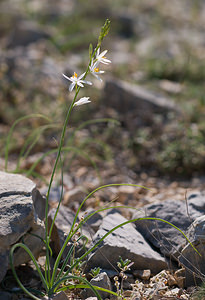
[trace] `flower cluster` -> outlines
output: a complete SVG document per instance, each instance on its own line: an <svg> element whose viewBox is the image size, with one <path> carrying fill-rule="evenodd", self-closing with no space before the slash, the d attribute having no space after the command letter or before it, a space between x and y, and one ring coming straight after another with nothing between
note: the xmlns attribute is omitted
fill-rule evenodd
<svg viewBox="0 0 205 300"><path fill-rule="evenodd" d="M69 88L70 93L74 88L75 86L77 89L77 86L82 87L84 87L84 84L92 85L92 82L84 80L87 74L89 72L99 80L99 81L103 81L102 80L99 75L103 74L105 72L101 70L99 70L99 63L106 64L106 65L112 62L104 56L107 52L107 50L104 50L101 54L100 52L100 48L98 48L95 55L95 58L92 58L90 62L88 72L86 72L85 72L79 76L74 71L74 75L70 77L69 77L64 74L62 74L67 80L71 81ZM91 102L89 99L89 97L83 97L74 103L75 107L76 106L82 105Z"/></svg>

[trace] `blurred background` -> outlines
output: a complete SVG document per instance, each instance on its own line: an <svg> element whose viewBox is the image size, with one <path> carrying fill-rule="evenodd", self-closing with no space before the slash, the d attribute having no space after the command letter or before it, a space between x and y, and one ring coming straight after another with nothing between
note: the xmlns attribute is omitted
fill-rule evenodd
<svg viewBox="0 0 205 300"><path fill-rule="evenodd" d="M50 120L39 117L31 117L18 123L13 133L9 146L9 170L20 172L39 178L49 176L53 165L54 153L40 159L50 149L55 150L66 111L73 95L68 93L68 82L63 79L62 72L71 77L74 71L80 74L84 72L88 62L90 42L95 46L101 27L108 17L111 22L110 34L104 40L101 50L108 50L107 56L112 62L110 66L101 65L106 72L102 75L103 83L91 78L95 84L91 87L87 87L80 92L80 96L89 96L93 103L75 109L72 115L65 145L77 148L64 156L64 170L75 175L77 184L86 173L86 181L94 183L99 173L103 182L127 181L134 182L139 178L143 180L152 177L167 178L171 180L199 178L203 180L205 165L205 120L204 116L205 110L205 1L177 0L94 0L0 0L0 141L1 167L4 168L4 152L9 130L14 121L29 114L37 113L46 115ZM37 160L41 163L30 169ZM74 130L80 126L81 130Z"/></svg>

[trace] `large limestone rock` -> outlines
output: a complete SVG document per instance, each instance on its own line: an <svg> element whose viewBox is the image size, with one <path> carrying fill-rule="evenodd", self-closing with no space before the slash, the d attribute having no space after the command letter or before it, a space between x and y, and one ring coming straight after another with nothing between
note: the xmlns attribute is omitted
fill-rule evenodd
<svg viewBox="0 0 205 300"><path fill-rule="evenodd" d="M0 172L0 266L1 264L0 273L0 282L5 275L8 268L9 268L8 257L11 246L23 238L24 243L29 246L34 255L38 256L42 248L43 244L39 238L33 236L32 233L36 234L44 238L44 224L38 217L38 211L42 218L42 209L44 201L37 189L35 183L28 179L20 175ZM18 248L15 254L14 262L16 266L29 261L30 259L23 249ZM38 209L40 206L41 210Z"/></svg>
<svg viewBox="0 0 205 300"><path fill-rule="evenodd" d="M188 229L187 235L190 240L195 248L195 250L188 242L187 244L183 249L179 257L179 261L181 265L185 267L185 285L188 286L195 285L196 283L200 283L205 280L205 215L199 217L192 223Z"/></svg>
<svg viewBox="0 0 205 300"><path fill-rule="evenodd" d="M171 223L177 227L185 233L187 233L188 228L195 219L205 214L205 196L201 194L191 194L187 200L187 203L184 201L169 200L162 202L148 205L144 207L144 216L142 212L134 212L133 219L148 216L146 217L160 218L167 221ZM161 221L148 220L136 221L136 227L147 240L155 247L159 248L162 253L169 257L170 255L174 258L177 258L180 252L185 245L186 241L185 237L177 230L173 227L168 224Z"/></svg>
<svg viewBox="0 0 205 300"><path fill-rule="evenodd" d="M167 268L167 264L163 256L156 251L149 245L141 234L136 230L132 224L128 224L119 228L106 237L103 242L101 242L94 252L89 256L88 261L88 269L91 269L95 267L100 267L104 269L113 269L112 265L116 267L120 256L124 259L128 259L134 262L133 268L138 269L150 269L152 273L156 273L166 268ZM93 238L93 243L98 242L101 237L116 226L126 221L128 221L118 213L114 212L114 213L109 214L104 218L100 227Z"/></svg>
<svg viewBox="0 0 205 300"><path fill-rule="evenodd" d="M164 97L160 95L157 95L153 92L149 91L142 87L137 85L131 84L127 82L119 80L115 80L109 79L106 83L104 91L104 100L105 104L116 109L119 112L123 113L123 120L128 127L131 119L132 119L132 127L134 122L138 122L134 125L142 125L151 123L155 114L159 114L165 118L170 113L178 113L179 109L173 101Z"/></svg>

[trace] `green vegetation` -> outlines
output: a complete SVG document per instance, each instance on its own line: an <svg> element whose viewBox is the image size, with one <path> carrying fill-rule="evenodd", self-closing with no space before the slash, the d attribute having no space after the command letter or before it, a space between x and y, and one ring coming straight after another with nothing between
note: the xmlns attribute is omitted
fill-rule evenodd
<svg viewBox="0 0 205 300"><path fill-rule="evenodd" d="M121 151L125 150L124 146L130 145L134 155L139 156L143 168L151 165L157 171L166 174L176 173L190 176L195 172L199 173L203 172L205 159L203 147L204 129L205 98L204 93L205 67L200 41L200 32L203 20L200 15L201 2L191 3L186 7L186 1L181 2L181 7L185 7L186 15L181 13L181 8L176 6L175 10L167 9L167 4L161 1L153 6L147 1L111 1L97 2L93 7L92 1L77 1L66 14L52 14L47 11L34 10L27 1L22 1L21 8L22 14L26 15L28 19L38 22L42 28L49 28L52 33L50 45L47 49L47 54L59 60L71 54L85 53L79 64L80 69L85 67L88 47L97 37L99 27L105 17L109 14L112 22L111 36L106 39L104 47L110 49L120 41L126 42L127 55L133 57L126 63L113 63L110 72L117 78L139 84L172 98L181 109L183 115L177 120L170 120L165 126L163 132L153 132L153 128L136 128L135 134L127 134L127 141L123 141ZM57 97L46 93L50 85L38 84L34 86L29 82L18 81L15 77L9 82L10 71L5 63L0 63L1 85L0 97L2 102L2 108L0 112L0 120L9 126L17 119L33 112L40 113L44 111L56 124L64 116L67 100L63 96L65 91L60 90ZM109 141L109 137L104 134L96 138L95 150L98 158L108 160L112 151L106 145ZM22 145L22 137L26 136L27 127L33 127L33 121L24 122L25 128L19 128L10 144L12 153L18 153ZM100 108L100 100L91 108L85 108L83 112L77 112L71 120L72 124L78 125L84 118L85 113L95 115ZM161 80L167 80L179 85L179 91L175 93L161 89L160 84ZM2 34L8 34L9 26L14 26L14 21L10 15L7 19L2 11ZM40 140L41 148L47 143L46 138L48 134L56 136L58 131L50 128L45 131ZM91 96L100 99L103 94L97 89L90 89ZM89 136L83 141L76 141L78 146L85 148L88 144ZM147 39L148 43L143 49L139 51L140 43ZM128 23L130 27L126 30L131 30L126 37L126 31L121 30ZM35 119L35 128L43 122ZM129 22L124 24L124 10ZM0 142L1 150L6 140L2 138ZM141 155L150 153L149 147L156 152L146 156ZM186 32L188 26L190 30L190 41ZM193 33L199 34L192 42ZM139 163L136 156L132 161L137 164ZM120 119L120 115L116 114L116 119ZM92 136L92 125L89 130ZM124 129L117 128L122 133ZM111 145L114 152L115 145ZM115 57L115 49L112 56ZM149 159L150 155L155 157ZM35 149L30 153L35 153Z"/></svg>
<svg viewBox="0 0 205 300"><path fill-rule="evenodd" d="M43 274L28 247L22 243L15 244L11 250L10 259L13 273L21 288L34 299L39 299L27 290L18 279L13 262L13 254L16 248L21 247L30 255L44 286L43 294L51 295L59 291L86 288L92 289L95 295L100 299L99 288L93 288L85 278L82 266L85 258L110 234L121 226L138 220L130 220L117 226L107 233L94 245L76 259L75 252L77 246L86 246L87 238L81 234L81 226L94 214L110 208L104 206L88 216L82 217L77 224L77 218L84 203L100 189L122 185L118 184L104 185L90 192L80 205L66 240L54 264L53 270L50 269L50 258L52 254L50 243L52 229L62 198L62 193L51 228L48 231L48 198L56 171L61 172L63 189L63 170L68 172L72 163L82 158L94 167L98 177L98 162L108 161L118 152L128 151L127 165L137 172L155 170L158 174L190 176L204 172L205 162L205 151L204 144L205 134L204 109L205 99L204 92L205 64L202 60L201 48L191 49L192 41L179 41L176 53L169 51L173 41L153 43L147 51L147 46L140 52L138 47L141 41L150 35L149 31L153 29L153 38L167 28L176 35L175 15L171 11L169 17L165 4L150 7L148 2L132 1L111 1L99 2L93 7L91 0L85 1L76 1L74 10L66 15L57 15L52 17L49 13L33 12L27 1L23 1L22 10L27 17L39 23L43 28L48 26L53 34L42 50L43 54L37 63L45 65L45 55L61 63L63 58L72 55L78 56L79 52L83 52L83 58L76 64L80 70L86 66L83 81L90 71L90 67L97 58L97 51L101 45L102 40L109 31L109 20L105 23L95 48L88 46L96 40L99 25L108 13L113 23L112 38L107 40L102 51L108 47L113 48L113 59L117 58L116 52L127 52L128 60L122 63L113 63L111 74L115 77L150 88L172 98L182 112L178 118L171 116L164 122L161 117L156 115L152 124L136 128L129 132L126 128L116 126L121 116L119 112L102 107L102 88L88 89L90 97L94 103L92 107L87 107L75 112L74 117L70 119L71 112L77 102L80 89L78 85L74 85L74 99L64 97L65 89L60 88L60 81L56 85L57 93L52 91L53 84L48 81L48 73L39 75L33 80L26 74L19 78L10 67L15 63L8 60L0 65L1 84L0 99L3 103L0 113L0 120L3 125L4 137L0 140L1 155L5 155L5 167L7 171L10 158L15 164L14 172L24 172L28 176L41 176L38 166L46 157L51 156L54 163L48 187L46 207L46 235L44 241L46 248L45 274ZM131 265L131 261L120 258L118 266L122 279L127 277L124 273ZM192 27L201 7L192 4L188 22ZM123 282L115 278L116 293L109 292L123 300ZM164 79L178 85L179 89L175 91L164 88L160 85ZM72 245L58 273L63 252L68 243ZM181 230L164 220L153 218L144 218L168 223L186 237ZM7 36L8 27L4 16L2 30ZM129 9L133 12L137 8L136 14L140 19L138 24ZM28 157L39 154L32 163L28 162ZM125 20L123 11L127 5L128 20ZM187 19L182 17L177 23L180 27ZM74 73L72 77L68 74L68 81L76 79L78 75ZM91 271L93 277L100 271L97 267ZM122 29L122 22L126 21L129 26ZM195 26L198 30L201 25L200 18ZM103 119L105 109L110 118ZM90 54L89 64L83 59ZM86 114L92 120L84 122ZM65 158L62 154L70 152ZM9 24L14 24L11 17ZM67 133L68 119L70 126ZM20 121L24 125L18 127ZM121 50L124 44L126 50ZM41 112L47 117L42 117Z"/></svg>
<svg viewBox="0 0 205 300"><path fill-rule="evenodd" d="M197 290L192 294L191 299L192 300L201 300L205 299L205 283L203 282L201 286L197 288Z"/></svg>

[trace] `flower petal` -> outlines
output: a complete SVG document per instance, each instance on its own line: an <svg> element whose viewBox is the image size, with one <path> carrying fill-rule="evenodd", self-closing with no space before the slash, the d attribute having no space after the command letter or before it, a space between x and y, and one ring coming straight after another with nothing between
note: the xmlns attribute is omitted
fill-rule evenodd
<svg viewBox="0 0 205 300"><path fill-rule="evenodd" d="M69 87L69 91L71 92L75 86L75 84L76 83L72 82Z"/></svg>
<svg viewBox="0 0 205 300"><path fill-rule="evenodd" d="M112 63L111 62L111 61L105 58L103 58L103 60L102 58L100 62L106 64Z"/></svg>
<svg viewBox="0 0 205 300"><path fill-rule="evenodd" d="M78 86L83 87L84 87L83 82L84 81L78 81L77 84Z"/></svg>
<svg viewBox="0 0 205 300"><path fill-rule="evenodd" d="M105 50L101 53L99 53L101 54L97 56L101 58L108 52L108 51L109 50Z"/></svg>
<svg viewBox="0 0 205 300"><path fill-rule="evenodd" d="M93 74L98 80L102 82L103 81L97 74L93 73Z"/></svg>
<svg viewBox="0 0 205 300"><path fill-rule="evenodd" d="M97 50L96 55L96 57L98 57L100 53L100 46Z"/></svg>
<svg viewBox="0 0 205 300"><path fill-rule="evenodd" d="M64 77L65 78L68 80L73 81L69 78L71 77L69 77L62 73L62 74Z"/></svg>
<svg viewBox="0 0 205 300"><path fill-rule="evenodd" d="M85 73L85 72L79 76L78 79L79 80L84 77Z"/></svg>
<svg viewBox="0 0 205 300"><path fill-rule="evenodd" d="M92 82L83 80L80 82L86 83L84 84L92 85Z"/></svg>
<svg viewBox="0 0 205 300"><path fill-rule="evenodd" d="M80 98L76 103L75 101L74 106L78 106L92 102L89 100L89 97L84 97Z"/></svg>

